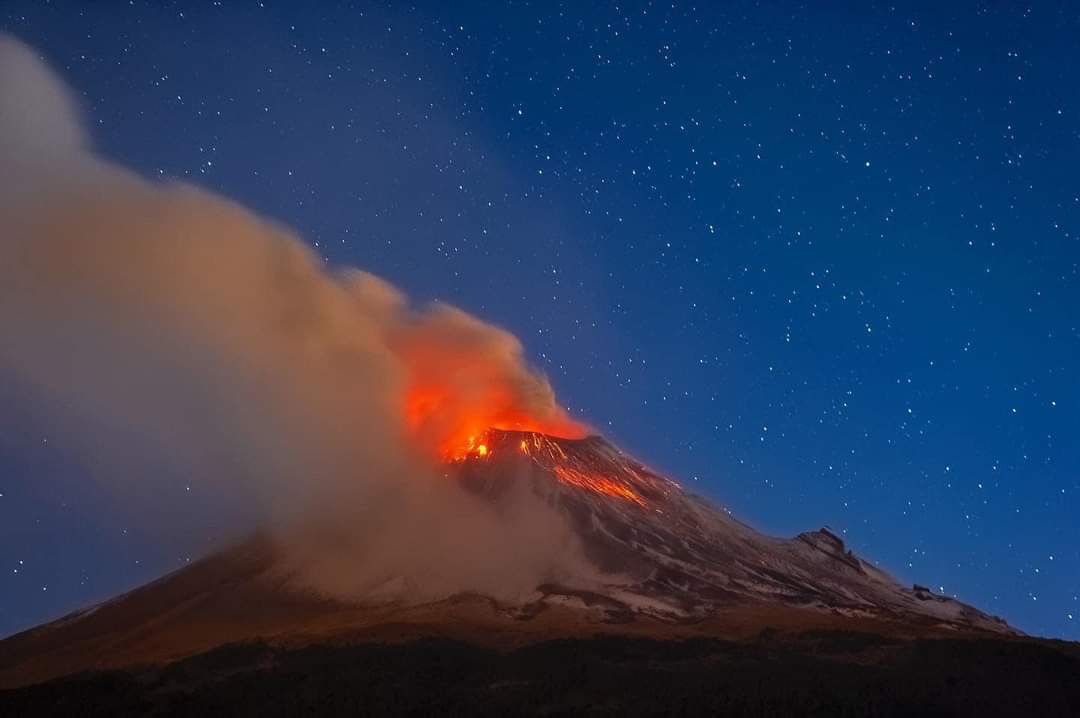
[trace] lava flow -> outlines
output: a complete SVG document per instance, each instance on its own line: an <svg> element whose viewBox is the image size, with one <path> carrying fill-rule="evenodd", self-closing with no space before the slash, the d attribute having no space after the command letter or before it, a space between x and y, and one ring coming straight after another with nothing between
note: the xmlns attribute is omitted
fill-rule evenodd
<svg viewBox="0 0 1080 718"><path fill-rule="evenodd" d="M571 467L556 466L552 468L559 480L599 494L604 494L631 501L644 508L646 505L644 500L634 490L619 482L601 475L576 469Z"/></svg>
<svg viewBox="0 0 1080 718"><path fill-rule="evenodd" d="M508 430L493 427L469 437L466 442L447 459L452 462L486 461L509 452L523 457L551 474L560 482L600 495L613 497L631 502L643 508L647 506L645 499L631 484L636 481L645 483L643 478L630 466L620 466L593 456L590 451L573 448L581 445L578 440L569 440L540 432Z"/></svg>

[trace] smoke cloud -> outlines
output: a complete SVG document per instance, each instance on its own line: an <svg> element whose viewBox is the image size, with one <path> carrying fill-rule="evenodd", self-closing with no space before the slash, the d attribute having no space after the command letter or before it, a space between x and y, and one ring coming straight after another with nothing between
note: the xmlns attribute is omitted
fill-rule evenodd
<svg viewBox="0 0 1080 718"><path fill-rule="evenodd" d="M80 457L125 505L154 520L191 509L162 501L169 483L194 477L236 533L258 528L271 531L285 551L284 564L300 584L331 595L358 598L382 594L423 600L469 589L507 597L529 592L542 580L585 579L593 573L562 516L525 491L497 505L478 499L448 480L440 462L471 434L489 426L545 430L569 436L584 431L558 404L547 380L527 365L516 337L446 304L418 308L387 282L359 270L330 271L291 231L214 194L183 184L150 182L94 154L69 91L33 51L12 38L0 37L0 376L17 387L23 404L79 439Z"/></svg>

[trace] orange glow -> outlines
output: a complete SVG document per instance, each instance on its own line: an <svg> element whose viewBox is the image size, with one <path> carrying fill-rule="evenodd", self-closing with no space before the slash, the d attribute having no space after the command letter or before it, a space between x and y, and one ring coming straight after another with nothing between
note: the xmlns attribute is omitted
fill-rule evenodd
<svg viewBox="0 0 1080 718"><path fill-rule="evenodd" d="M411 434L439 460L459 461L472 456L486 457L490 455L492 446L484 439L486 432L493 429L534 433L564 438L582 438L586 433L584 427L570 419L562 410L541 418L531 416L499 392L492 392L485 397L491 400L490 406L474 400L462 404L452 391L436 386L415 386L407 393L404 410L405 423Z"/></svg>
<svg viewBox="0 0 1080 718"><path fill-rule="evenodd" d="M484 442L488 457L497 446L479 439L491 429L541 433L564 438L584 438L588 429L573 419L558 402L548 378L529 365L522 345L514 336L450 306L438 303L423 311L410 313L386 327L389 349L402 368L393 386L402 388L399 405L405 437L435 461L456 460L478 454L477 447ZM401 297L381 297L396 313Z"/></svg>
<svg viewBox="0 0 1080 718"><path fill-rule="evenodd" d="M592 465L564 448L560 439L584 439L587 429L556 404L546 380L507 370L506 362L492 362L455 344L446 345L418 342L403 347L403 354L410 359L411 376L404 399L403 416L408 433L436 460L446 462L489 461L501 448L517 444L522 456L554 475L558 481L596 494L614 497L645 508L646 500L636 491L638 476L625 476L616 468L608 474L602 465ZM520 432L508 446L497 431Z"/></svg>

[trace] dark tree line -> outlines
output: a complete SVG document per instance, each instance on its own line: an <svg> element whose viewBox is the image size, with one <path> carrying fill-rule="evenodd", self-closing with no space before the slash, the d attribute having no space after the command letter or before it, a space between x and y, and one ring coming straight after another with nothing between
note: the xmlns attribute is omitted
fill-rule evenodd
<svg viewBox="0 0 1080 718"><path fill-rule="evenodd" d="M397 715L431 716L585 715L606 716L714 715L739 717L808 716L860 718L866 716L1080 716L1080 652L1074 644L983 639L896 641L866 634L831 632L784 638L766 635L750 644L707 640L669 642L612 638L547 642L505 653L453 641L435 640L399 644L323 645L283 651L263 644L229 646L164 667L81 675L0 694L0 715L25 716L336 716Z"/></svg>

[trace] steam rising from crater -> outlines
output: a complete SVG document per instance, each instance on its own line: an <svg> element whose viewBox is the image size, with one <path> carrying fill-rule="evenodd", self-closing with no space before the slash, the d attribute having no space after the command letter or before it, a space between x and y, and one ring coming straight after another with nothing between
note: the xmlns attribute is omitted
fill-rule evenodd
<svg viewBox="0 0 1080 718"><path fill-rule="evenodd" d="M195 505L166 502L180 476L195 483L229 524L271 530L286 549L285 564L303 584L334 595L361 596L388 590L419 599L470 589L503 596L527 592L543 580L591 573L562 517L528 494L496 507L479 501L442 477L437 459L469 432L496 425L580 436L584 431L557 403L549 382L525 363L517 338L450 306L415 307L386 281L357 270L330 271L292 232L219 196L188 185L151 183L93 154L68 91L27 46L0 36L0 377L18 386L23 406L79 438L81 460L132 510L164 524Z"/></svg>

